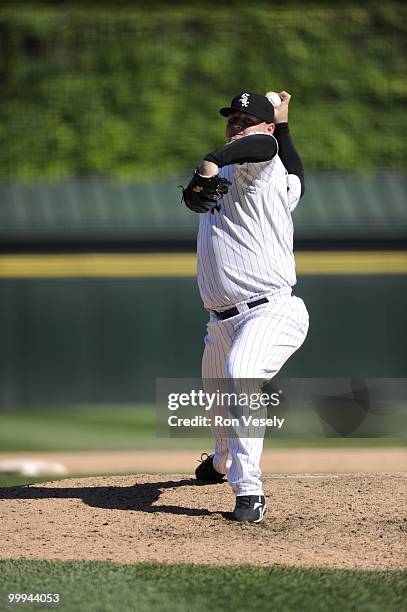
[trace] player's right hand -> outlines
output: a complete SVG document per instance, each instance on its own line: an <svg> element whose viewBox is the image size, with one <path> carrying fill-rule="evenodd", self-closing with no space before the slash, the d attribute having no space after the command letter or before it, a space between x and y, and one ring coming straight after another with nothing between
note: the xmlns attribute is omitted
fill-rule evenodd
<svg viewBox="0 0 407 612"><path fill-rule="evenodd" d="M275 124L288 122L288 108L291 96L287 91L282 91L277 93L281 99L281 104L275 107L274 106Z"/></svg>

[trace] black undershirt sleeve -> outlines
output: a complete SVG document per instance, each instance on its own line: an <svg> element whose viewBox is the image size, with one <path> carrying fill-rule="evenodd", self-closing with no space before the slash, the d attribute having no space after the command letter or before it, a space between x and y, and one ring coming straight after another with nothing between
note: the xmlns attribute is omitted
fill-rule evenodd
<svg viewBox="0 0 407 612"><path fill-rule="evenodd" d="M277 154L278 148L277 143L275 138L266 134L254 134L249 136L243 137L225 145L221 148L206 155L204 159L214 163L220 168L227 165L239 163L253 163L271 160Z"/></svg>
<svg viewBox="0 0 407 612"><path fill-rule="evenodd" d="M275 128L274 135L277 140L279 148L279 156L284 166L289 174L295 174L300 179L301 187L301 196L303 195L305 190L304 175L304 171L301 159L291 139L289 131L288 123L278 123Z"/></svg>
<svg viewBox="0 0 407 612"><path fill-rule="evenodd" d="M299 178L301 185L301 197L305 191L304 176L304 171L301 159L291 139L288 123L280 123L275 126L274 138L266 134L255 134L241 138L225 145L221 148L206 155L204 159L213 162L220 168L227 165L239 163L252 163L269 161L278 153L283 164L289 174L295 174Z"/></svg>

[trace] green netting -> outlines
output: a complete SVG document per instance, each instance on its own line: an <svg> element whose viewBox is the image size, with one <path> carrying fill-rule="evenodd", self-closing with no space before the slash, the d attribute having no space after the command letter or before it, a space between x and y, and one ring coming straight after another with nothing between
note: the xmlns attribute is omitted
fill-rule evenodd
<svg viewBox="0 0 407 612"><path fill-rule="evenodd" d="M65 3L58 6L29 4L0 9L0 178L36 180L88 176L141 180L170 175L191 167L207 152L223 143L224 121L216 111L241 90L261 91L286 89L293 95L290 120L296 143L308 170L368 170L405 167L407 82L405 76L406 7L400 2L338 3L236 3L226 6L186 4L155 5L82 6Z"/></svg>

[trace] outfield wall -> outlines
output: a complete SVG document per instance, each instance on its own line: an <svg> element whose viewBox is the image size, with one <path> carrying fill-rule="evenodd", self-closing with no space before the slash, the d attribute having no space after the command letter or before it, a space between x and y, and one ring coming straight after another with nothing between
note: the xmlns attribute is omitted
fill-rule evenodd
<svg viewBox="0 0 407 612"><path fill-rule="evenodd" d="M6 409L32 405L63 405L86 402L134 402L154 399L156 377L199 377L207 315L202 307L195 280L191 275L177 278L129 278L1 279L0 286L0 407ZM297 354L292 357L282 372L284 376L307 377L312 376L403 377L407 375L407 329L405 323L407 308L407 275L336 275L305 275L300 277L295 293L304 299L310 312L310 330L306 342Z"/></svg>

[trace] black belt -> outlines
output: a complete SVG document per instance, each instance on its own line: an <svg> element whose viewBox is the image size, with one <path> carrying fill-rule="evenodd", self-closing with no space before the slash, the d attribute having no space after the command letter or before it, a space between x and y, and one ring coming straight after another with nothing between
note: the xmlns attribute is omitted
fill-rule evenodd
<svg viewBox="0 0 407 612"><path fill-rule="evenodd" d="M227 319L236 315L239 314L239 310L235 307L232 308L222 312L212 311L216 316L223 320ZM269 302L269 301L266 297L250 302L246 302L249 309L251 309L259 305L264 304Z"/></svg>

